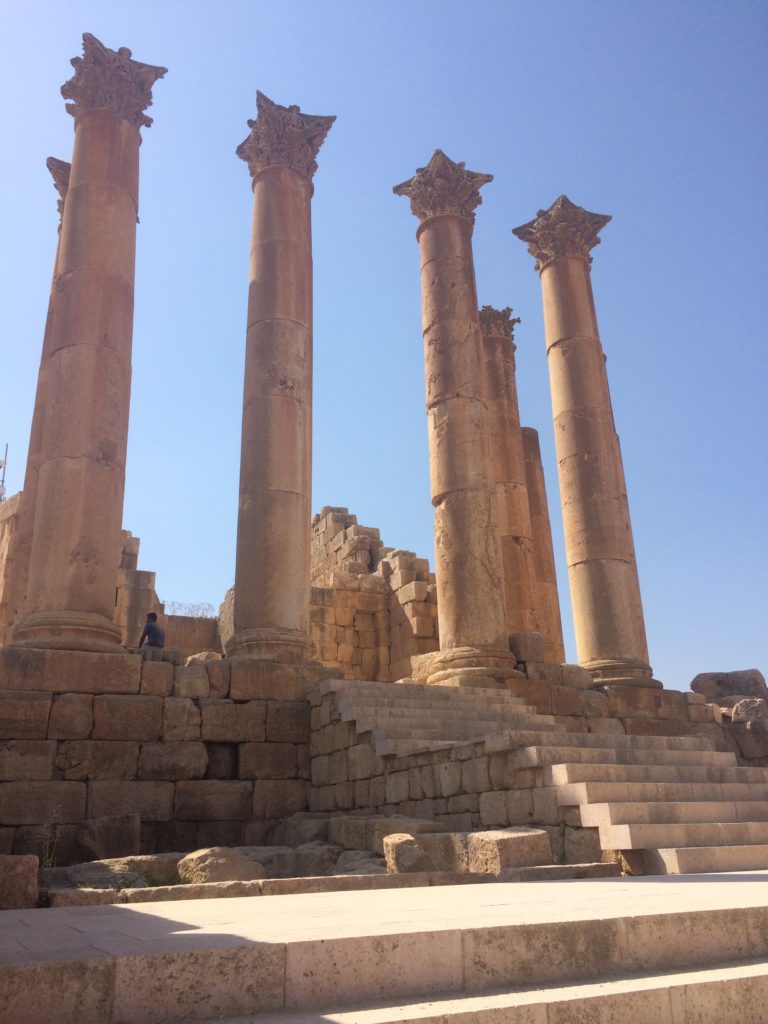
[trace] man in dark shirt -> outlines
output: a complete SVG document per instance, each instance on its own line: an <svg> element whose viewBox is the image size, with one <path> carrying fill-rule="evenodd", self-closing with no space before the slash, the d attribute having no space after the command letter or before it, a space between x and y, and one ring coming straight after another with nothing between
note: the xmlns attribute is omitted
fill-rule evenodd
<svg viewBox="0 0 768 1024"><path fill-rule="evenodd" d="M165 640L165 633L162 627L157 624L157 614L153 612L147 613L146 623L142 632L139 643L139 648L142 648L146 639L146 646L154 648L164 648Z"/></svg>

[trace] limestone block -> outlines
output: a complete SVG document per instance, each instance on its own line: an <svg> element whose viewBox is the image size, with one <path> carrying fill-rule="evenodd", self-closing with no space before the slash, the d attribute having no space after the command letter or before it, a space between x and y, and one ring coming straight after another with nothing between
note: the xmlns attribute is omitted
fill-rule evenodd
<svg viewBox="0 0 768 1024"><path fill-rule="evenodd" d="M37 825L47 823L62 823L77 822L85 817L86 795L85 783L70 781L12 781L0 783L0 821L5 825Z"/></svg>
<svg viewBox="0 0 768 1024"><path fill-rule="evenodd" d="M768 720L759 719L746 721L734 722L729 729L729 734L736 742L743 756L749 758L768 757Z"/></svg>
<svg viewBox="0 0 768 1024"><path fill-rule="evenodd" d="M410 786L409 771L403 771L390 773L386 776L385 783L385 796L387 802L395 804L400 803L409 799L410 791Z"/></svg>
<svg viewBox="0 0 768 1024"><path fill-rule="evenodd" d="M137 813L143 822L162 822L169 821L173 815L174 784L170 782L128 781L90 781L88 785L88 817L93 818L109 816L122 813Z"/></svg>
<svg viewBox="0 0 768 1024"><path fill-rule="evenodd" d="M201 779L206 773L208 765L208 754L204 743L197 741L165 741L142 744L138 762L138 778L148 780L164 780L171 781Z"/></svg>
<svg viewBox="0 0 768 1024"><path fill-rule="evenodd" d="M201 735L204 740L211 741L229 742L264 741L265 735L267 705L265 701L250 701L242 703L220 700L201 701L202 718Z"/></svg>
<svg viewBox="0 0 768 1024"><path fill-rule="evenodd" d="M231 675L229 696L236 700L272 699L278 701L297 701L304 700L308 692L315 687L319 680L327 677L328 673L322 666L311 665L305 666L263 661L252 659L235 659L230 664Z"/></svg>
<svg viewBox="0 0 768 1024"><path fill-rule="evenodd" d="M580 713L590 718L595 717L604 717L609 715L609 697L604 693L597 690L580 690L579 695L582 711Z"/></svg>
<svg viewBox="0 0 768 1024"><path fill-rule="evenodd" d="M50 694L8 690L0 690L0 737L7 739L46 739L52 698ZM1 683L6 684L4 678Z"/></svg>
<svg viewBox="0 0 768 1024"><path fill-rule="evenodd" d="M372 807L378 807L384 804L385 800L385 780L384 776L372 777L369 786L369 802Z"/></svg>
<svg viewBox="0 0 768 1024"><path fill-rule="evenodd" d="M270 832L270 827L269 823L262 821L253 821L243 822L241 842L246 845L262 845L266 843Z"/></svg>
<svg viewBox="0 0 768 1024"><path fill-rule="evenodd" d="M581 715L581 703L579 690L562 686L553 686L551 695L552 705L552 714L559 716L567 716L572 717Z"/></svg>
<svg viewBox="0 0 768 1024"><path fill-rule="evenodd" d="M768 701L760 698L746 698L741 700L733 706L732 713L732 722L736 723L739 722L768 719Z"/></svg>
<svg viewBox="0 0 768 1024"><path fill-rule="evenodd" d="M86 886L82 886L75 889L51 890L48 896L50 908L110 905L120 902L124 893L114 889L91 888Z"/></svg>
<svg viewBox="0 0 768 1024"><path fill-rule="evenodd" d="M0 681L4 687L30 691L43 691L48 693L139 694L142 661L140 656L10 647L0 648Z"/></svg>
<svg viewBox="0 0 768 1024"><path fill-rule="evenodd" d="M300 812L275 824L271 831L271 840L276 845L284 845L294 847L305 843L318 842L329 843L329 819L325 815L308 812ZM263 823L259 822L259 828L264 829ZM256 845L255 839L252 845Z"/></svg>
<svg viewBox="0 0 768 1024"><path fill-rule="evenodd" d="M208 672L205 664L194 664L187 667L180 667L175 670L173 692L174 697L195 699L206 698L210 696L210 686Z"/></svg>
<svg viewBox="0 0 768 1024"><path fill-rule="evenodd" d="M236 851L245 857L253 863L260 865L267 877L288 877L295 876L297 872L297 864L296 853L292 848L284 846L238 846Z"/></svg>
<svg viewBox="0 0 768 1024"><path fill-rule="evenodd" d="M380 874L387 873L386 865L383 858L364 850L356 849L349 849L340 855L335 867L335 874L363 875Z"/></svg>
<svg viewBox="0 0 768 1024"><path fill-rule="evenodd" d="M435 833L440 831L440 826L436 825L433 821L410 818L403 816L394 816L390 817L376 817L368 819L366 835L366 849L383 856L384 852L383 839L388 835L398 833L406 833L416 837L428 833Z"/></svg>
<svg viewBox="0 0 768 1024"><path fill-rule="evenodd" d="M439 795L443 797L449 797L454 795L461 791L462 787L462 766L460 762L444 762L435 766L435 777ZM490 780L487 788L490 789Z"/></svg>
<svg viewBox="0 0 768 1024"><path fill-rule="evenodd" d="M438 832L431 834L419 834L416 838L419 845L427 854L434 865L434 869L439 871L464 872L469 870L468 833Z"/></svg>
<svg viewBox="0 0 768 1024"><path fill-rule="evenodd" d="M625 729L622 723L619 719L611 718L599 718L595 719L590 719L588 723L588 730L590 733L606 735L621 735L625 734Z"/></svg>
<svg viewBox="0 0 768 1024"><path fill-rule="evenodd" d="M172 693L174 676L174 665L165 662L144 661L142 665L140 689L141 694L166 697Z"/></svg>
<svg viewBox="0 0 768 1024"><path fill-rule="evenodd" d="M237 777L237 745L224 743L207 743L206 747L208 755L208 765L205 772L205 777L211 779L228 779Z"/></svg>
<svg viewBox="0 0 768 1024"><path fill-rule="evenodd" d="M291 743L242 743L238 748L239 777L249 779L293 779L297 774L297 746Z"/></svg>
<svg viewBox="0 0 768 1024"><path fill-rule="evenodd" d="M38 900L38 857L30 855L0 855L0 910L11 910L35 908Z"/></svg>
<svg viewBox="0 0 768 1024"><path fill-rule="evenodd" d="M135 779L140 745L136 742L97 740L74 740L59 742L55 765L57 775L68 780L108 779Z"/></svg>
<svg viewBox="0 0 768 1024"><path fill-rule="evenodd" d="M131 872L143 878L149 886L161 886L172 885L179 881L177 866L181 856L180 852L148 855L131 855L122 857L102 859L101 863L113 873L120 874Z"/></svg>
<svg viewBox="0 0 768 1024"><path fill-rule="evenodd" d="M184 663L186 667L198 664L205 664L212 661L219 661L223 659L221 652L209 650L205 650L193 654L187 657Z"/></svg>
<svg viewBox="0 0 768 1024"><path fill-rule="evenodd" d="M54 759L56 751L56 742L52 740L0 740L0 781L31 780L39 781L53 778Z"/></svg>
<svg viewBox="0 0 768 1024"><path fill-rule="evenodd" d="M502 870L512 867L524 867L552 863L553 859L549 838L544 830L521 827L515 827L498 831L470 833L467 837L469 871L488 873L498 875Z"/></svg>
<svg viewBox="0 0 768 1024"><path fill-rule="evenodd" d="M383 773L385 760L376 754L371 744L363 742L347 748L349 778L353 780L366 778Z"/></svg>
<svg viewBox="0 0 768 1024"><path fill-rule="evenodd" d="M385 837L383 842L385 859L387 872L391 874L421 871L434 871L435 867L430 857L411 835L404 833L395 833Z"/></svg>
<svg viewBox="0 0 768 1024"><path fill-rule="evenodd" d="M177 867L179 877L183 883L197 884L215 882L261 879L267 874L261 864L238 851L224 847L214 847L195 851L182 858Z"/></svg>
<svg viewBox="0 0 768 1024"><path fill-rule="evenodd" d="M368 819L363 817L344 816L330 818L328 829L328 841L347 850L354 849L367 850L367 839Z"/></svg>
<svg viewBox="0 0 768 1024"><path fill-rule="evenodd" d="M14 836L17 831L16 829L9 827L0 827L0 854L8 854L12 853Z"/></svg>
<svg viewBox="0 0 768 1024"><path fill-rule="evenodd" d="M412 602L427 602L430 585L424 581L415 580L402 586L398 590L397 598L402 605Z"/></svg>
<svg viewBox="0 0 768 1024"><path fill-rule="evenodd" d="M148 741L161 739L163 725L163 698L155 696L137 696L101 695L94 698L94 719L93 738L111 740L144 740Z"/></svg>
<svg viewBox="0 0 768 1024"><path fill-rule="evenodd" d="M565 827L564 832L564 849L563 858L565 863L572 864L579 864L601 861L602 853L599 835L599 830L595 828L577 828Z"/></svg>
<svg viewBox="0 0 768 1024"><path fill-rule="evenodd" d="M354 799L354 783L347 781L340 781L333 786L335 807L342 810L348 810L353 807Z"/></svg>
<svg viewBox="0 0 768 1024"><path fill-rule="evenodd" d="M315 840L297 846L295 850L297 874L301 876L321 876L333 874L337 860L342 851L339 846Z"/></svg>
<svg viewBox="0 0 768 1024"><path fill-rule="evenodd" d="M763 675L758 669L748 669L739 671L702 673L696 676L691 683L691 690L696 693L702 694L708 701L717 702L720 698L735 695L741 695L748 697L768 698L768 689Z"/></svg>
<svg viewBox="0 0 768 1024"><path fill-rule="evenodd" d="M307 701L298 702L269 700L267 704L266 737L268 741L279 742L308 743L310 736L310 707Z"/></svg>
<svg viewBox="0 0 768 1024"><path fill-rule="evenodd" d="M341 782L346 782L349 778L348 774L347 751L343 749L334 752L328 756L328 784L335 785Z"/></svg>
<svg viewBox="0 0 768 1024"><path fill-rule="evenodd" d="M470 793L484 792L492 789L489 772L489 757L482 757L463 762L461 769L461 783L463 791Z"/></svg>
<svg viewBox="0 0 768 1024"><path fill-rule="evenodd" d="M503 790L484 792L480 794L479 805L480 820L482 825L504 826L510 824L507 796L507 792Z"/></svg>
<svg viewBox="0 0 768 1024"><path fill-rule="evenodd" d="M556 825L560 820L560 807L557 801L557 787L537 787L532 790L533 804L533 819L537 824L548 825Z"/></svg>
<svg viewBox="0 0 768 1024"><path fill-rule="evenodd" d="M234 848L243 842L243 822L239 820L227 820L199 821L194 824L194 841L191 849L200 849L210 847L218 844Z"/></svg>
<svg viewBox="0 0 768 1024"><path fill-rule="evenodd" d="M104 858L118 857L140 853L140 818L138 814L125 814L86 820L77 826L77 839L82 857L87 860L100 860Z"/></svg>
<svg viewBox="0 0 768 1024"><path fill-rule="evenodd" d="M90 735L93 724L93 696L88 694L69 693L55 696L52 703L48 727L48 736L52 739L85 739Z"/></svg>
<svg viewBox="0 0 768 1024"><path fill-rule="evenodd" d="M196 821L212 821L243 820L251 818L252 784L247 781L199 780L201 781L180 781L175 785L174 816L181 820Z"/></svg>
<svg viewBox="0 0 768 1024"><path fill-rule="evenodd" d="M281 818L307 809L307 794L308 784L305 780L290 779L286 780L258 780L253 783L253 818L260 819Z"/></svg>
<svg viewBox="0 0 768 1024"><path fill-rule="evenodd" d="M570 686L579 689L589 689L595 686L595 682L588 670L576 664L562 664L562 679L563 685Z"/></svg>
<svg viewBox="0 0 768 1024"><path fill-rule="evenodd" d="M519 662L544 663L544 642L541 634L530 631L520 631L510 635L509 640L510 649Z"/></svg>
<svg viewBox="0 0 768 1024"><path fill-rule="evenodd" d="M225 698L229 695L230 681L230 662L225 660L208 662L206 666L209 678L209 693L211 698Z"/></svg>
<svg viewBox="0 0 768 1024"><path fill-rule="evenodd" d="M507 799L508 821L510 825L522 825L527 824L533 820L533 795L531 789L513 789L506 792Z"/></svg>
<svg viewBox="0 0 768 1024"><path fill-rule="evenodd" d="M164 741L191 741L200 740L201 734L201 712L195 702L189 698L169 697L164 700L163 707L163 727L162 736Z"/></svg>

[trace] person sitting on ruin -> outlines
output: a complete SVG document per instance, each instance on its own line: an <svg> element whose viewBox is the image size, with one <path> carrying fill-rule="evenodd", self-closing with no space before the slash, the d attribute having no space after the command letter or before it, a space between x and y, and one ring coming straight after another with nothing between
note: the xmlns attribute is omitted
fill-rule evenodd
<svg viewBox="0 0 768 1024"><path fill-rule="evenodd" d="M147 614L146 622L139 641L139 649L143 646L146 639L146 648L164 648L165 642L165 631L157 622L157 613L151 612Z"/></svg>

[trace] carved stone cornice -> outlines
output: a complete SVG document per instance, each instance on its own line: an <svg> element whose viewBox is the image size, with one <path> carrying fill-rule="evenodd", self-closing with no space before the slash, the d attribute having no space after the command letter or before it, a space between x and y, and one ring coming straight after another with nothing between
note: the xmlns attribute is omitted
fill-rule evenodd
<svg viewBox="0 0 768 1024"><path fill-rule="evenodd" d="M508 338L511 343L514 337L514 326L522 321L519 317L514 318L510 317L513 311L510 306L499 310L487 304L479 309L479 316L483 337L501 337Z"/></svg>
<svg viewBox="0 0 768 1024"><path fill-rule="evenodd" d="M53 157L46 158L46 166L52 176L54 186L59 196L57 203L57 209L61 218L63 215L64 205L69 185L71 168L71 164Z"/></svg>
<svg viewBox="0 0 768 1024"><path fill-rule="evenodd" d="M279 165L287 166L310 181L317 169L316 156L336 117L302 113L297 105L285 107L274 102L257 90L257 118L247 122L251 131L248 137L237 147L236 154L247 163L252 177L268 166Z"/></svg>
<svg viewBox="0 0 768 1024"><path fill-rule="evenodd" d="M564 257L580 257L591 263L590 250L600 243L598 232L612 219L610 215L603 215L590 212L572 203L565 195L561 195L547 211L539 210L535 219L513 230L513 234L528 244L528 250L535 258L537 271L556 259Z"/></svg>
<svg viewBox="0 0 768 1024"><path fill-rule="evenodd" d="M478 189L493 179L493 175L467 171L464 162L455 163L438 148L425 168L419 168L413 178L394 187L393 191L396 195L409 197L412 213L422 222L437 215L450 214L461 216L474 223L475 215L473 210L483 202Z"/></svg>
<svg viewBox="0 0 768 1024"><path fill-rule="evenodd" d="M70 60L76 74L61 87L62 96L73 102L65 104L67 111L74 117L86 109L105 108L114 111L138 128L152 125L152 119L143 113L152 103L152 85L166 74L167 68L148 65L131 59L131 50L123 47L116 51L110 49L88 32L83 37L83 57L77 57Z"/></svg>

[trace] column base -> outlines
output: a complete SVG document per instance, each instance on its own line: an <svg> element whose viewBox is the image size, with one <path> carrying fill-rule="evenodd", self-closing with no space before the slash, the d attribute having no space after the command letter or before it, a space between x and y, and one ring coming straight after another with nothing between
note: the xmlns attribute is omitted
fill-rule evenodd
<svg viewBox="0 0 768 1024"><path fill-rule="evenodd" d="M257 627L237 630L227 647L226 656L232 660L245 658L270 662L277 662L289 664L303 664L312 662L312 643L308 636L298 630L288 629L268 629Z"/></svg>
<svg viewBox="0 0 768 1024"><path fill-rule="evenodd" d="M432 685L447 685L477 687L504 688L509 678L525 678L525 674L516 669L517 659L509 650L503 650L469 647L457 647L425 655L415 656L411 659L413 677Z"/></svg>
<svg viewBox="0 0 768 1024"><path fill-rule="evenodd" d="M662 683L652 678L652 669L647 663L633 660L613 660L607 659L581 663L582 667L589 671L596 683L600 685L623 686L632 686L657 689L663 689Z"/></svg>
<svg viewBox="0 0 768 1024"><path fill-rule="evenodd" d="M121 630L114 622L97 613L66 611L38 612L26 615L13 629L10 646L16 647L81 651L104 653L124 653Z"/></svg>

